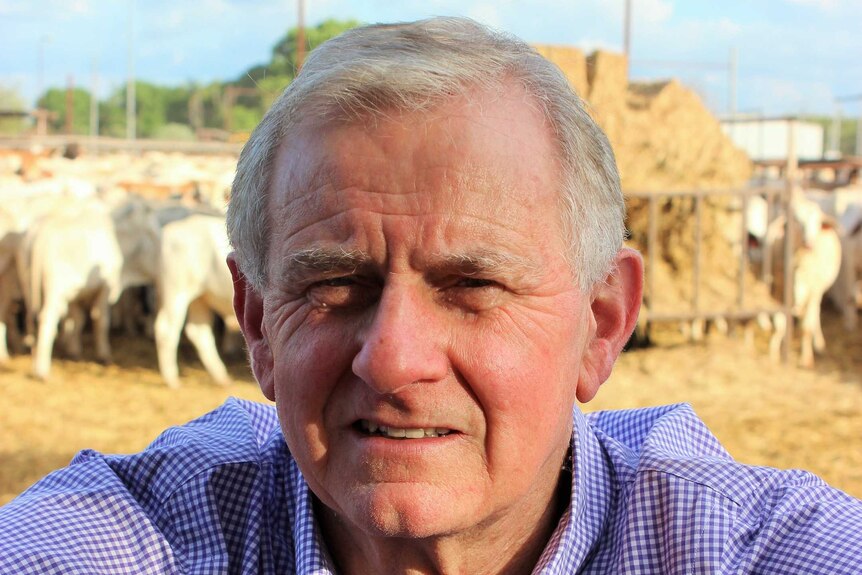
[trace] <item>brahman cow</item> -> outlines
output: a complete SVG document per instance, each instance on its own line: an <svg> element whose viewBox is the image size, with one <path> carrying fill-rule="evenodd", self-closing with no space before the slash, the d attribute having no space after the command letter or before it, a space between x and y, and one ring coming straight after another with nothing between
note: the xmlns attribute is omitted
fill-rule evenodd
<svg viewBox="0 0 862 575"><path fill-rule="evenodd" d="M231 380L217 350L212 327L214 312L222 317L229 328L236 329L232 306L233 284L226 262L229 246L226 235L224 218L204 215L193 215L164 225L162 232L160 265L157 284L159 304L155 325L156 341L160 371L166 383L171 387L178 387L177 345L185 321L185 333L196 349L203 364L217 384L228 385Z"/></svg>
<svg viewBox="0 0 862 575"><path fill-rule="evenodd" d="M123 256L115 234L114 223L107 209L98 202L85 201L48 214L27 231L18 251L18 269L28 309L38 315L39 325L33 357L33 375L41 380L49 376L52 351L59 321L69 315L79 331L84 322L84 309L88 309L94 326L96 357L103 362L110 362L109 323L109 306L118 299L122 288L121 279Z"/></svg>
<svg viewBox="0 0 862 575"><path fill-rule="evenodd" d="M823 213L818 205L795 192L791 202L791 224L794 228L792 252L792 277L793 287L792 314L800 320L801 342L800 365L811 368L814 363L814 351L821 352L826 348L821 326L820 309L825 292L834 284L841 266L842 248L837 223ZM755 226L766 230L763 240L764 249L770 250L772 267L769 271L773 279L773 296L781 301L784 291L784 236L786 217L782 215L764 227ZM773 334L770 341L770 356L777 361L780 351L780 346L787 329L784 313L777 313L772 316ZM760 317L761 325L767 323Z"/></svg>

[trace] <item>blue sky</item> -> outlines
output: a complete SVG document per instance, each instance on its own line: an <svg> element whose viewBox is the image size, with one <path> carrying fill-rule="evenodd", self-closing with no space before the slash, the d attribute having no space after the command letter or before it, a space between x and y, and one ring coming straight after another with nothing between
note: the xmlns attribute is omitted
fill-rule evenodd
<svg viewBox="0 0 862 575"><path fill-rule="evenodd" d="M729 99L727 63L732 48L738 55L737 110L767 115L833 113L836 97L862 95L862 0L633 0L631 77L636 80L676 77L697 91L716 114L727 112ZM127 75L131 8L134 4L134 67L138 78L165 85L232 79L252 65L268 61L272 44L297 22L297 0L0 0L0 86L13 87L31 101L40 85L39 62L42 53L42 86L64 86L70 74L77 85L90 88L94 69L98 72L101 95L123 84ZM465 15L513 33L531 42L622 50L624 0L306 0L306 23L310 26L328 17L353 18L366 22L409 20L435 15ZM843 103L845 115L859 115L862 101Z"/></svg>

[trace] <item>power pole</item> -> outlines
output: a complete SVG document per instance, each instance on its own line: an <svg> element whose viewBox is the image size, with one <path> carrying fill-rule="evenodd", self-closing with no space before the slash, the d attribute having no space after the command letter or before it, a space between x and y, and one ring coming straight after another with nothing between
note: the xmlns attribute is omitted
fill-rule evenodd
<svg viewBox="0 0 862 575"><path fill-rule="evenodd" d="M97 96L98 88L97 58L93 56L91 67L92 72L91 75L90 102L90 115L89 130L91 138L97 137L99 133L99 123L98 100Z"/></svg>
<svg viewBox="0 0 862 575"><path fill-rule="evenodd" d="M136 91L135 68L134 45L134 30L135 0L129 0L129 8L128 53L127 67L128 69L128 75L126 95L126 136L128 140L136 140Z"/></svg>
<svg viewBox="0 0 862 575"><path fill-rule="evenodd" d="M631 34L631 0L625 0L624 23L624 54L627 64L627 70L630 70L630 50L631 46L630 42Z"/></svg>
<svg viewBox="0 0 862 575"><path fill-rule="evenodd" d="M74 78L70 75L67 80L67 85L65 97L65 134L70 135L73 133L74 105Z"/></svg>
<svg viewBox="0 0 862 575"><path fill-rule="evenodd" d="M731 119L735 117L737 110L737 76L738 72L737 61L737 49L734 47L730 48L728 67L728 113Z"/></svg>
<svg viewBox="0 0 862 575"><path fill-rule="evenodd" d="M46 46L51 40L50 36L44 35L39 38L38 49L37 72L37 83L36 104L36 108L39 108L38 99L44 95L44 71L45 49Z"/></svg>
<svg viewBox="0 0 862 575"><path fill-rule="evenodd" d="M304 62L306 45L304 19L304 0L298 0L298 22L297 35L296 58L296 73L299 72Z"/></svg>
<svg viewBox="0 0 862 575"><path fill-rule="evenodd" d="M836 118L833 122L833 128L831 138L832 148L836 150L840 150L841 114L841 102L855 101L862 103L862 94L847 96L836 98ZM860 110L857 120L856 131L855 148L854 152L856 156L862 156L862 110Z"/></svg>
<svg viewBox="0 0 862 575"><path fill-rule="evenodd" d="M836 157L840 157L841 153L840 148L840 140L842 121L842 109L840 103L836 103L830 131L830 135L829 150L827 150L827 155L833 155Z"/></svg>
<svg viewBox="0 0 862 575"><path fill-rule="evenodd" d="M862 158L862 111L860 111L857 119L856 134L855 151L855 155Z"/></svg>

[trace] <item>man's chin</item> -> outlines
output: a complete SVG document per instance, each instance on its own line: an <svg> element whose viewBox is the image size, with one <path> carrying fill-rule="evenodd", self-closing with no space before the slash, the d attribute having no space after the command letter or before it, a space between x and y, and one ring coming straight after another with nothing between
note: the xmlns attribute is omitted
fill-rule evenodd
<svg viewBox="0 0 862 575"><path fill-rule="evenodd" d="M372 537L412 538L417 539L446 536L463 530L477 521L476 508L467 493L455 494L448 488L419 483L387 483L361 486L344 500L349 504L341 509L348 523Z"/></svg>

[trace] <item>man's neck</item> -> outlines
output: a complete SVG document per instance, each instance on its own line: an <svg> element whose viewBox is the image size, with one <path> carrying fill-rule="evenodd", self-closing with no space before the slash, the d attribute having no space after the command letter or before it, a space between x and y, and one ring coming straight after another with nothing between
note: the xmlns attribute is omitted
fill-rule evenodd
<svg viewBox="0 0 862 575"><path fill-rule="evenodd" d="M510 575L531 573L568 505L571 497L571 475L564 472L547 505L537 514L514 514L519 520L516 525L504 521L496 522L492 519L490 525L479 524L471 532L454 535L417 539L413 538L372 536L347 523L315 499L315 514L318 519L325 542L338 572L344 575L354 575L372 573L383 575L420 574L467 574Z"/></svg>

